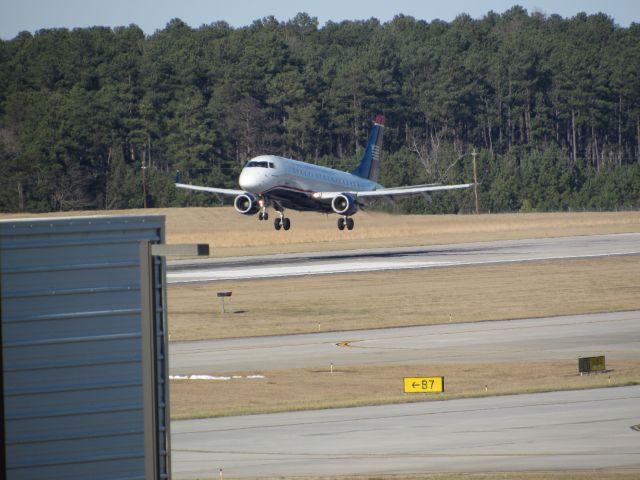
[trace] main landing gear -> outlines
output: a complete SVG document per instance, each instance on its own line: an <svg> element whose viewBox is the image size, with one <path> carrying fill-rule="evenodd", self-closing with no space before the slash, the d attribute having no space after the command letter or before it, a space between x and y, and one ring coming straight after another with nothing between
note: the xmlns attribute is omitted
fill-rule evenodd
<svg viewBox="0 0 640 480"><path fill-rule="evenodd" d="M342 231L346 228L345 227L349 230L353 230L354 226L354 222L353 218L346 216L342 217L340 217L337 222L338 229Z"/></svg>
<svg viewBox="0 0 640 480"><path fill-rule="evenodd" d="M284 212L284 208L276 203L274 207L276 211L279 215L274 221L274 228L278 231L282 229L286 231L291 228L291 222L289 218L285 217ZM268 214L265 206L259 215L259 220L268 220Z"/></svg>
<svg viewBox="0 0 640 480"><path fill-rule="evenodd" d="M279 212L280 216L274 220L274 228L277 230L283 229L286 231L290 229L291 225L290 219L284 216L284 212Z"/></svg>

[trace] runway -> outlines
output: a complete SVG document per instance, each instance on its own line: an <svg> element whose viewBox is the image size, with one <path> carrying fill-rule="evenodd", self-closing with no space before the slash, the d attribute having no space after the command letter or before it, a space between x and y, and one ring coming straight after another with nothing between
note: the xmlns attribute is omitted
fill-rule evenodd
<svg viewBox="0 0 640 480"><path fill-rule="evenodd" d="M439 472L470 472L611 469L640 469L640 433L630 428L640 422L640 386L470 399L409 404L172 422L172 463L174 478L216 478L221 467L227 477L266 477L338 475L370 475Z"/></svg>
<svg viewBox="0 0 640 480"><path fill-rule="evenodd" d="M546 238L472 243L448 245L342 251L304 254L288 254L197 260L172 261L168 263L167 283L185 283L264 278L389 270L463 266L547 260L554 260L640 254L640 233Z"/></svg>
<svg viewBox="0 0 640 480"><path fill-rule="evenodd" d="M640 360L640 311L621 312L502 321L498 321L327 333L170 343L171 374L215 374L295 368L325 368L332 363L337 366L378 364L499 362L518 361L528 357L544 360L576 359L580 356L605 355L609 358L628 360Z"/></svg>

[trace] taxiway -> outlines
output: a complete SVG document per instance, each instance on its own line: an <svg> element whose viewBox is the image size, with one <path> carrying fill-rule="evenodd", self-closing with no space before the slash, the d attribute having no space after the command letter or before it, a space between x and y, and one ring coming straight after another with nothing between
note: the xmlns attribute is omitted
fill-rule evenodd
<svg viewBox="0 0 640 480"><path fill-rule="evenodd" d="M325 410L172 422L172 461L174 478L215 478L221 468L228 477L281 477L335 475L370 475L436 472L473 472L610 469L640 471L640 432L630 428L640 422L640 386L547 393L345 409Z"/></svg>
<svg viewBox="0 0 640 480"><path fill-rule="evenodd" d="M575 360L580 356L605 355L609 358L640 361L640 311L620 312L487 322L450 324L357 331L180 342L170 343L171 374L212 374L297 368L324 368L332 363L337 366L379 364L503 362L534 358L541 361L570 359Z"/></svg>

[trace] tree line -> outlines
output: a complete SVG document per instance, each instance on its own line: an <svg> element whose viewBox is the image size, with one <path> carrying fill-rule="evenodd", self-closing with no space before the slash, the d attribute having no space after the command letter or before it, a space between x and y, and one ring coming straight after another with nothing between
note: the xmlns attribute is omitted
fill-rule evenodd
<svg viewBox="0 0 640 480"><path fill-rule="evenodd" d="M266 152L346 170L355 169L376 112L386 116L385 139L380 181L386 186L436 182L467 182L472 180L471 149L476 148L482 210L503 211L640 208L640 24L620 28L606 15L549 16L515 6L502 14L490 12L478 20L463 14L451 22L418 20L401 14L385 24L377 20L329 22L320 28L317 19L302 12L284 23L270 16L238 29L221 22L193 28L176 18L148 37L137 25L114 28L52 29L21 33L12 40L0 42L0 211L37 211L204 205L220 203L215 196L176 190L172 183L176 169L185 181L208 185L235 187L239 171L249 158ZM404 201L399 208L409 212L472 212L472 196L458 192Z"/></svg>

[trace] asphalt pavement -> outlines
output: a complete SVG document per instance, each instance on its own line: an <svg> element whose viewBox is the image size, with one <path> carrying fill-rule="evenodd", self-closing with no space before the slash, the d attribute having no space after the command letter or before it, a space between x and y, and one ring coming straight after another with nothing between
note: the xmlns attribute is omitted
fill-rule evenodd
<svg viewBox="0 0 640 480"><path fill-rule="evenodd" d="M221 468L227 478L250 477L280 477L334 475L370 475L436 472L479 472L613 469L640 472L640 433L631 427L640 423L640 386L626 387L393 405L172 422L172 462L174 478L214 478Z"/></svg>
<svg viewBox="0 0 640 480"><path fill-rule="evenodd" d="M167 277L168 283L189 283L262 278L391 270L464 266L548 260L554 260L640 254L640 233L634 233L514 240L431 246L321 252L301 254L286 254L193 260L169 261Z"/></svg>
<svg viewBox="0 0 640 480"><path fill-rule="evenodd" d="M534 358L538 361L576 359L581 356L604 355L608 358L624 360L640 360L640 311L629 311L555 317L368 330L234 339L175 342L170 343L170 369L172 374L214 374L294 368L325 368L333 363L336 367L354 365L384 365L418 363L459 363L520 361L524 358Z"/></svg>

